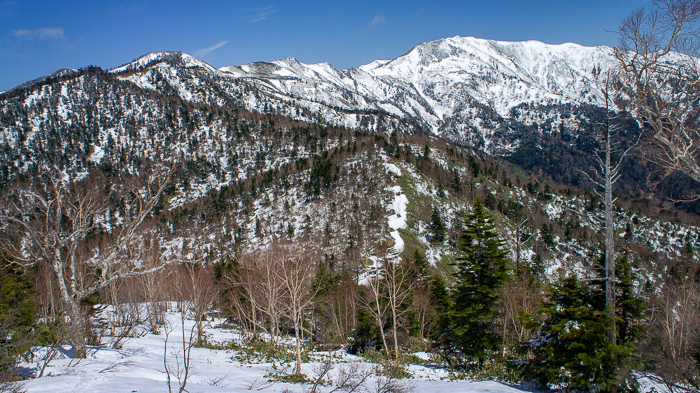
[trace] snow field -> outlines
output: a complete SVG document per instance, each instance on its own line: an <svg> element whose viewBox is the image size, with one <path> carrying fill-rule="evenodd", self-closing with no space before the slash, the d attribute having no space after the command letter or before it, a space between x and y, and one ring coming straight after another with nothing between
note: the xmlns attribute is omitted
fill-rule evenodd
<svg viewBox="0 0 700 393"><path fill-rule="evenodd" d="M87 358L80 361L70 359L71 346L63 347L60 355L49 364L41 378L27 380L24 387L28 393L49 392L102 392L106 393L129 392L167 392L167 375L164 364L164 353L171 372L171 386L175 392L179 387L176 372L178 361L183 357L183 335L181 313L166 313L166 324L158 335L148 333L128 340L121 349L110 349L103 347L90 347ZM190 373L186 387L188 392L247 392L254 390L265 392L304 392L309 390L310 385L275 382L267 382L266 376L281 366L270 363L246 364L231 359L235 351L192 348ZM523 391L497 382L450 381L447 371L435 365L413 365L407 367L413 378L399 381L405 387L421 393L456 392L495 393L514 393ZM357 356L347 354L342 351L316 352L312 354L313 361L302 365L302 372L312 378L324 358L332 357L335 366L329 374L331 380L337 378L340 370L354 364L363 369L370 368L374 365ZM215 327L221 320L206 324L205 333L210 342L239 341L240 337L234 331ZM185 343L189 343L190 332L194 325L194 321L185 319L184 323ZM366 385L368 393L376 386L377 377L372 375ZM320 392L330 392L335 386L320 387ZM27 363L22 366L28 370L36 367L36 363ZM164 328L170 331L166 350ZM419 357L428 359L429 353L416 353ZM286 370L293 370L292 365L287 365ZM36 354L41 355L43 349L39 349Z"/></svg>

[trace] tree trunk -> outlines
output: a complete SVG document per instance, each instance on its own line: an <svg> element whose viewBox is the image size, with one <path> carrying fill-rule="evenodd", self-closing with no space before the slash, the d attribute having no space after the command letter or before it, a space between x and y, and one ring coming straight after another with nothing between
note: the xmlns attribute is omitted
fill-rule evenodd
<svg viewBox="0 0 700 393"><path fill-rule="evenodd" d="M612 191L611 154L610 130L609 118L606 123L605 150L606 148L605 171L605 259L606 283L606 311L608 315L608 326L606 334L610 343L615 345L616 339L615 316L615 298L614 289L615 273L614 226Z"/></svg>
<svg viewBox="0 0 700 393"><path fill-rule="evenodd" d="M301 365L302 361L301 356L300 339L301 341L300 334L300 324L299 317L295 318L295 325L296 347L296 354L297 362L295 375L300 375L301 373Z"/></svg>
<svg viewBox="0 0 700 393"><path fill-rule="evenodd" d="M394 306L392 309L393 335L394 343L395 360L397 360L398 362L399 356L398 344L397 333L397 322L396 309Z"/></svg>
<svg viewBox="0 0 700 393"><path fill-rule="evenodd" d="M385 350L386 355L387 359L391 358L388 345L387 344L386 337L383 326L383 322L378 317L378 323L380 330L380 332Z"/></svg>
<svg viewBox="0 0 700 393"><path fill-rule="evenodd" d="M80 304L74 304L77 302L72 302L68 305L69 311L71 333L70 334L72 343L74 350L73 358L85 358L86 356L85 331Z"/></svg>
<svg viewBox="0 0 700 393"><path fill-rule="evenodd" d="M67 286L62 265L54 263L52 268L56 277L59 289L59 293L62 301L68 310L68 314L70 319L70 333L71 343L74 348L74 358L86 358L85 329L85 325L82 316L81 306L80 303L81 299L71 295ZM60 261L60 253L56 259Z"/></svg>

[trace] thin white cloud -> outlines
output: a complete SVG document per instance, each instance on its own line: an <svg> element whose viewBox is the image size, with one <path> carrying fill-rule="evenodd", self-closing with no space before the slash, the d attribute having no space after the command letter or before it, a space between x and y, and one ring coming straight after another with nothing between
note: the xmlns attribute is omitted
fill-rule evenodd
<svg viewBox="0 0 700 393"><path fill-rule="evenodd" d="M262 21L266 19L270 15L276 12L276 10L272 5L264 7L263 8L253 9L253 14L250 18L249 23L254 23Z"/></svg>
<svg viewBox="0 0 700 393"><path fill-rule="evenodd" d="M206 48L196 51L193 55L196 57L203 57L215 50L222 47L228 43L228 41L223 41L216 44Z"/></svg>
<svg viewBox="0 0 700 393"><path fill-rule="evenodd" d="M15 37L19 38L38 39L65 39L65 34L63 28L40 28L31 30L29 29L25 29L13 30L12 33Z"/></svg>
<svg viewBox="0 0 700 393"><path fill-rule="evenodd" d="M387 18L382 14L376 14L370 23L370 27L372 27L383 24L387 22Z"/></svg>

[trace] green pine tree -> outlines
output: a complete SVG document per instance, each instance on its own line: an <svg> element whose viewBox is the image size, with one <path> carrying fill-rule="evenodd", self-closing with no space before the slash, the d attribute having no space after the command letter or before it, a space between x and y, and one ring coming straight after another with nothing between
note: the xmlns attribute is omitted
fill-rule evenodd
<svg viewBox="0 0 700 393"><path fill-rule="evenodd" d="M552 225L548 225L547 223L543 223L541 228L540 231L540 237L543 243L547 249L550 249L554 247L554 236L552 232L553 228L552 229Z"/></svg>
<svg viewBox="0 0 700 393"><path fill-rule="evenodd" d="M419 249L417 247L414 251L412 261L412 265L410 268L414 281L422 281L428 274L429 268L429 264L426 259L423 252Z"/></svg>
<svg viewBox="0 0 700 393"><path fill-rule="evenodd" d="M460 179L459 175L456 170L453 173L453 177L450 184L450 187L453 192L453 193L458 194L462 191L462 188Z"/></svg>
<svg viewBox="0 0 700 393"><path fill-rule="evenodd" d="M463 233L458 245L460 254L457 260L456 285L452 298L452 309L450 315L454 346L460 349L467 359L475 359L482 363L489 353L497 349L499 338L494 329L497 312L496 305L499 289L508 277L510 269L503 241L496 230L493 218L478 198L471 212L465 216Z"/></svg>
<svg viewBox="0 0 700 393"><path fill-rule="evenodd" d="M435 274L430 279L429 284L431 305L435 308L436 314L435 328L431 332L432 339L437 346L448 347L449 341L448 342L450 329L449 324L449 311L451 308L451 301L450 294L443 279L441 278L439 274Z"/></svg>
<svg viewBox="0 0 700 393"><path fill-rule="evenodd" d="M632 365L631 356L636 342L643 332L640 322L645 307L643 299L635 297L633 289L634 275L627 258L621 258L616 265L616 274L618 281L616 288L616 328L617 339L614 345L607 339L608 315L605 311L605 281L599 280L582 282L572 275L554 283L550 290L549 301L545 302L541 311L546 316L545 320L533 323L531 327L538 332L538 337L522 346L531 358L525 362L525 372L545 386L557 386L578 391L612 392L629 390L626 381Z"/></svg>
<svg viewBox="0 0 700 393"><path fill-rule="evenodd" d="M444 242L445 232L445 227L442 220L439 210L435 206L432 211L431 220L429 226L432 238L432 241L440 243Z"/></svg>
<svg viewBox="0 0 700 393"><path fill-rule="evenodd" d="M443 185L441 181L441 180L438 179L438 183L437 185L436 192L438 197L443 198L446 196L445 193Z"/></svg>
<svg viewBox="0 0 700 393"><path fill-rule="evenodd" d="M430 159L431 150L428 144L426 143L423 150L422 156L422 160L426 160Z"/></svg>
<svg viewBox="0 0 700 393"><path fill-rule="evenodd" d="M0 386L1 391L3 384L17 379L16 370L20 356L27 353L34 344L34 329L36 314L36 303L34 299L34 291L27 275L8 260L4 255L0 255L0 338Z"/></svg>

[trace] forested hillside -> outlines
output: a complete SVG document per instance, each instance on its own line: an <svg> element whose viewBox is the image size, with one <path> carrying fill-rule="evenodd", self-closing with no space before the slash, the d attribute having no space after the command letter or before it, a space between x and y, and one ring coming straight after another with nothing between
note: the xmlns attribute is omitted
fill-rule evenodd
<svg viewBox="0 0 700 393"><path fill-rule="evenodd" d="M166 335L168 310L175 303L182 316L192 319L191 347L236 351L237 355L296 365L286 373L270 371L269 379L310 382L300 366L311 350L343 348L381 365L386 376L406 378L413 353L426 352L454 378L490 379L519 384L536 380L544 386L586 389L592 380L603 390L634 386L637 377L648 374L670 383L697 384L696 306L700 222L689 203L679 210L670 200L692 189L692 182L678 173L661 173L634 148L624 160L615 190L614 229L618 259L615 286L615 340L610 343L605 299L603 225L604 203L589 179L608 112L594 105L567 102L525 103L508 108L508 116L475 101L461 104L482 112L468 121L493 122L492 133L458 131L469 122L442 127L437 136L422 120L377 108L341 109L358 123L331 122L323 110L286 101L244 78L227 79L190 56L172 53L146 56L134 64L107 72L96 67L60 73L0 94L0 172L2 255L0 329L4 329L3 378L11 382L23 368L40 378L63 344L72 346L74 358L90 357L90 349L110 345L117 349L138 332ZM636 143L641 129L624 110L614 118L621 129L615 147L623 151ZM204 324L216 317L239 336L241 342L209 340ZM180 85L162 78L169 71L196 78ZM46 349L32 361L16 357L38 346Z"/></svg>

